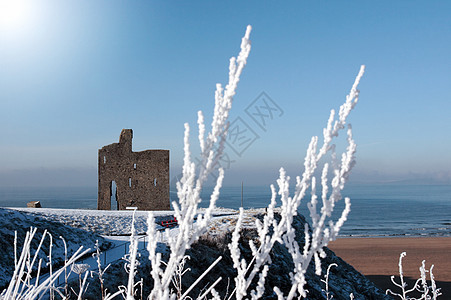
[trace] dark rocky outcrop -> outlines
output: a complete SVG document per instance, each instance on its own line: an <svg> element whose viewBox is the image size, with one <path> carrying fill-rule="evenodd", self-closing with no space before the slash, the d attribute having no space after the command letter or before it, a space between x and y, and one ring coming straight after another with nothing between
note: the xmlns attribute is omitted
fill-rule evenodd
<svg viewBox="0 0 451 300"><path fill-rule="evenodd" d="M334 263L338 266L330 268L329 283L329 292L333 299L350 299L351 292L355 299L393 299L379 289L369 280L340 258L333 252L326 247L327 258L322 259L322 277L318 277L315 273L313 261L309 266L306 274L307 282L306 288L308 292L307 299L326 299L325 285L322 281L329 265ZM197 295L203 287L214 281L221 276L223 279L216 290L222 295L226 295L227 285L230 293L234 288L233 278L236 276L229 250L224 246L230 242L231 234L227 234L222 237L213 241L207 237L200 239L188 252L191 258L185 265L193 270L186 274L186 286L188 287L218 256L222 255L223 259L212 271L209 278L199 284L199 290L192 293L193 297ZM291 287L290 273L293 269L293 264L291 256L285 246L277 243L271 253L271 262L266 282L264 299L277 299L272 287L276 286L287 295ZM252 260L251 251L248 245L249 239L256 239L257 234L255 229L246 229L242 231L240 246L242 255L248 263ZM303 230L305 222L304 216L296 216L293 225L299 234L296 239L303 247Z"/></svg>
<svg viewBox="0 0 451 300"><path fill-rule="evenodd" d="M195 299L218 278L222 276L222 281L215 287L223 299L233 291L235 284L233 279L236 275L227 245L231 239L231 233L227 232L223 234L214 236L205 235L185 253L191 257L186 261L185 268L191 269L183 277L183 290L187 289L219 256L224 257L214 268L197 286L189 295ZM309 267L306 274L307 282L306 288L308 292L307 299L326 299L325 285L322 281L329 265L334 263L338 266L330 268L329 283L329 292L333 299L350 299L351 292L355 299L393 299L379 289L369 280L340 258L335 255L332 251L326 248L327 257L322 260L322 277L316 275L312 262ZM291 286L290 273L293 269L293 263L290 255L285 247L280 244L276 244L271 253L271 262L269 271L266 281L264 299L277 299L272 287L276 286L287 295ZM148 295L153 284L150 274L151 267L145 254L142 256L136 280L143 278L144 282L144 295ZM257 237L256 230L251 228L242 229L240 245L242 255L248 263L252 259L248 241ZM116 275L123 266L123 262L119 262L118 265L113 266L108 278L121 278L121 282L116 281L108 287L110 291L117 290L117 285L126 283L126 276ZM294 225L300 234L297 238L299 242L303 244L303 230L306 220L301 216L297 216L294 221ZM167 260L167 254L162 256Z"/></svg>

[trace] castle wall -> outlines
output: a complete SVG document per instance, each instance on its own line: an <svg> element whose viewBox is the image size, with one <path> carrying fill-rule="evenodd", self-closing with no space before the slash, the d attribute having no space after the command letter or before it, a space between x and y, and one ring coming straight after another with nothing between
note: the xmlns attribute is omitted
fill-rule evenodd
<svg viewBox="0 0 451 300"><path fill-rule="evenodd" d="M118 209L122 210L128 207L136 207L140 210L170 210L169 197L169 150L149 150L138 152L132 152L132 143L133 133L131 129L123 129L121 133L119 143L115 143L105 146L98 151L98 210L110 210L111 206L112 182L115 181L117 188L117 195Z"/></svg>

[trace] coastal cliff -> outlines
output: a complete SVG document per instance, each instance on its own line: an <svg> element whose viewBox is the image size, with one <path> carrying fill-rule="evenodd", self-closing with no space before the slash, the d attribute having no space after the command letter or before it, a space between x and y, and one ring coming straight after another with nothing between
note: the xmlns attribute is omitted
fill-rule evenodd
<svg viewBox="0 0 451 300"><path fill-rule="evenodd" d="M202 281L191 291L190 296L194 299L217 278L222 277L222 281L215 288L223 298L232 293L236 274L228 247L237 218L236 211L218 209L207 233L202 236L186 253L190 257L186 261L184 268L190 270L183 275L182 290L186 290L218 257L222 255L222 259ZM31 210L24 212L1 209L3 223L11 225L2 227L2 240L7 242L8 247L13 247L14 229L18 229L20 237L31 226L36 226L41 229L47 228L54 236L64 236L72 250L77 244L93 248L96 239L101 239L104 243L108 243L96 234L104 234L101 224L108 224L107 217L111 220L111 216L103 216L97 212L86 212L85 217L81 211L72 215L69 211L64 218L64 210L53 214L44 210ZM332 264L338 265L330 268L328 283L329 298L340 299L350 299L351 294L357 299L392 299L361 274L326 247L325 251L327 255L321 262L322 276L316 276L313 264L309 266L306 273L308 294L306 299L326 299L325 285L324 281L328 266ZM271 252L271 260L265 286L264 299L278 299L272 288L276 285L285 295L291 287L290 273L293 269L292 257L283 245L276 243ZM256 219L261 219L265 213L265 209L246 210L240 240L240 248L242 255L249 263L252 259L248 242L252 239L258 246L258 237L255 226ZM124 270L124 260L118 260L113 262L104 275L105 285L109 292L115 292L118 286L126 284L128 275ZM141 247L138 270L136 281L143 279L143 295L147 295L153 283L150 274L151 265L147 258L145 247ZM12 249L2 252L1 267L5 274L11 274L14 263L14 253ZM304 240L303 232L306 221L302 215L298 215L294 219L293 225L297 232L296 239L302 247ZM90 281L89 288L84 297L88 299L97 299L100 295L99 279L94 276ZM177 227L164 231L163 240L159 245L164 261L169 254L168 247L164 243L164 234L177 234ZM137 215L137 227L139 233L145 231L145 214ZM0 285L5 286L8 280L4 278ZM54 252L54 256L61 256L63 252ZM123 233L116 231L117 234L125 234L129 228L125 228ZM73 228L69 225L76 223L78 228ZM166 216L157 216L158 221ZM78 282L72 284L77 287Z"/></svg>

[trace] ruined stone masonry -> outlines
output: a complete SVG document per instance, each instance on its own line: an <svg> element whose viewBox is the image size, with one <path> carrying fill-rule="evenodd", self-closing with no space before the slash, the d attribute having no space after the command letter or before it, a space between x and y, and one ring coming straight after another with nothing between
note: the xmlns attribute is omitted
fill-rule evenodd
<svg viewBox="0 0 451 300"><path fill-rule="evenodd" d="M40 201L31 201L27 203L27 207L30 208L40 208L42 207L40 203Z"/></svg>
<svg viewBox="0 0 451 300"><path fill-rule="evenodd" d="M132 152L132 145L133 131L130 129L123 129L120 135L119 143L115 143L102 147L98 152L98 210L110 210L112 206L112 199L116 198L117 202L117 208L122 211L127 207L136 207L140 210L170 210L169 189L169 150L149 150L138 152ZM115 182L116 188L116 195L113 195L113 182Z"/></svg>

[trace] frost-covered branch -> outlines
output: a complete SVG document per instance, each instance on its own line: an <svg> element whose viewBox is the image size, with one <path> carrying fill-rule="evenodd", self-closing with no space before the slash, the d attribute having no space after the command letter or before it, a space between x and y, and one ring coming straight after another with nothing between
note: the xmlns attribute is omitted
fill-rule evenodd
<svg viewBox="0 0 451 300"><path fill-rule="evenodd" d="M78 300L82 300L83 295L89 284L87 286L87 277L88 279L90 265L88 264L73 264L71 267L71 271L78 275L79 279L79 290L78 294L72 287L72 292L76 295ZM83 273L84 275L83 280L82 277Z"/></svg>
<svg viewBox="0 0 451 300"><path fill-rule="evenodd" d="M151 275L154 281L154 287L148 299L167 299L172 296L169 292L169 287L178 266L184 258L186 250L190 248L192 243L198 240L201 235L205 233L217 201L224 176L224 171L220 168L218 177L213 192L210 197L210 204L203 214L199 214L198 206L202 200L200 196L201 190L209 175L214 169L222 155L229 122L228 118L239 79L248 57L251 46L249 38L252 27L248 26L241 43L241 50L238 56L230 59L229 72L229 81L224 90L220 83L216 85L214 113L210 131L207 136L202 112L198 113L199 140L201 151L201 161L197 169L191 158L191 154L189 138L190 129L189 125L185 123L184 146L184 158L182 178L177 183L177 189L178 203L173 201L174 215L178 222L178 234L168 238L168 245L171 251L163 270L162 266L161 254L156 253L156 232L152 215L149 214L149 225L147 234L149 238L148 252L152 267Z"/></svg>
<svg viewBox="0 0 451 300"><path fill-rule="evenodd" d="M138 252L138 238L136 234L135 225L135 219L136 207L133 212L132 219L130 240L129 253L125 255L123 259L127 262L124 264L125 271L129 274L128 279L127 287L121 286L119 289L124 296L126 300L133 300L135 293L135 287L139 284L139 282L135 284L135 276L137 272L137 267L139 266L139 262L138 258L140 254Z"/></svg>
<svg viewBox="0 0 451 300"><path fill-rule="evenodd" d="M406 256L406 252L401 252L398 265L399 269L399 275L400 281L399 283L395 281L395 276L391 276L391 280L394 285L400 289L401 289L401 293L396 293L391 290L390 289L386 290L386 294L390 294L394 296L398 297L403 300L429 300L431 299L436 300L441 294L440 289L436 285L434 277L432 272L434 265L432 265L429 271L426 270L425 265L424 259L419 269L420 271L420 277L415 283L413 287L407 290L407 284L404 280L403 268L402 263L403 258ZM419 298L414 298L408 295L415 291L419 292L422 296ZM430 273L431 286L428 286L426 276L427 271Z"/></svg>
<svg viewBox="0 0 451 300"><path fill-rule="evenodd" d="M329 265L326 272L325 279L321 279L322 282L325 283L325 290L322 290L325 292L326 296L326 300L331 300L333 297L333 295L330 295L329 288L329 275L331 267L337 267L338 265L334 263Z"/></svg>
<svg viewBox="0 0 451 300"><path fill-rule="evenodd" d="M104 277L103 277L105 273L110 266L110 264L108 264L103 270L102 268L101 261L100 256L101 258L100 246L98 240L96 240L96 242L95 246L96 252L92 254L92 256L96 261L98 270L97 272L93 271L91 271L91 276L96 273L99 278L100 285L100 289L102 300L105 300L107 297L109 295L104 287Z"/></svg>
<svg viewBox="0 0 451 300"><path fill-rule="evenodd" d="M341 217L335 222L329 220L336 202L341 199L341 192L355 163L355 156L356 146L352 138L352 130L350 125L347 126L347 139L348 145L339 162L336 155L333 141L345 127L347 117L358 101L358 93L357 87L364 72L364 67L362 65L345 103L340 108L337 120L333 109L323 132L323 145L318 150L318 137L313 137L308 147L304 165L305 169L302 178L298 176L294 195L290 198L289 185L290 178L282 167L277 182L279 188L277 193L275 187L271 185L272 198L262 222L256 220L256 226L259 237L260 247L256 247L251 240L249 244L256 263L249 267L245 260L240 258L240 251L238 245L240 220L242 219L242 211L230 245L234 266L238 270L238 275L235 280L237 300L247 295L249 287L256 275L260 274L256 291L250 291L253 297L262 294L265 277L265 266L269 263L271 250L276 242L283 243L287 248L292 257L295 267L292 276L292 287L286 299L293 299L297 293L305 298L305 272L313 257L316 264L316 274L321 275L320 258L325 257L324 247L331 241L335 239L350 210L350 200L345 198L345 208L342 212ZM311 200L308 205L312 222L311 231L306 225L304 233L305 243L302 250L296 239L296 232L292 225L301 201L311 187ZM328 152L331 157L331 163L324 164L321 177L322 195L322 206L320 212L317 211L316 179L314 175L320 161ZM280 212L281 219L277 221L274 216L277 194L280 196L281 203ZM331 192L329 190L328 173L332 170ZM283 297L282 292L275 287L275 291L279 298ZM248 276L248 268L252 269Z"/></svg>
<svg viewBox="0 0 451 300"><path fill-rule="evenodd" d="M79 259L88 253L90 249L83 250L82 246L67 260L63 266L55 272L51 269L48 277L44 280L40 282L40 273L42 262L40 259L37 267L38 272L32 283L33 278L31 274L36 263L37 256L40 251L46 236L50 237L49 246L49 252L48 256L49 262L49 266L51 266L52 255L51 251L53 244L51 236L46 230L43 234L37 249L35 250L33 258L31 255L31 251L32 241L38 228L30 228L26 235L23 245L21 254L19 258L16 262L14 273L8 286L0 295L0 299L37 299L49 291L56 291L61 295L58 289L53 286L55 282L61 274L62 274ZM17 242L15 242L15 247L17 246Z"/></svg>

